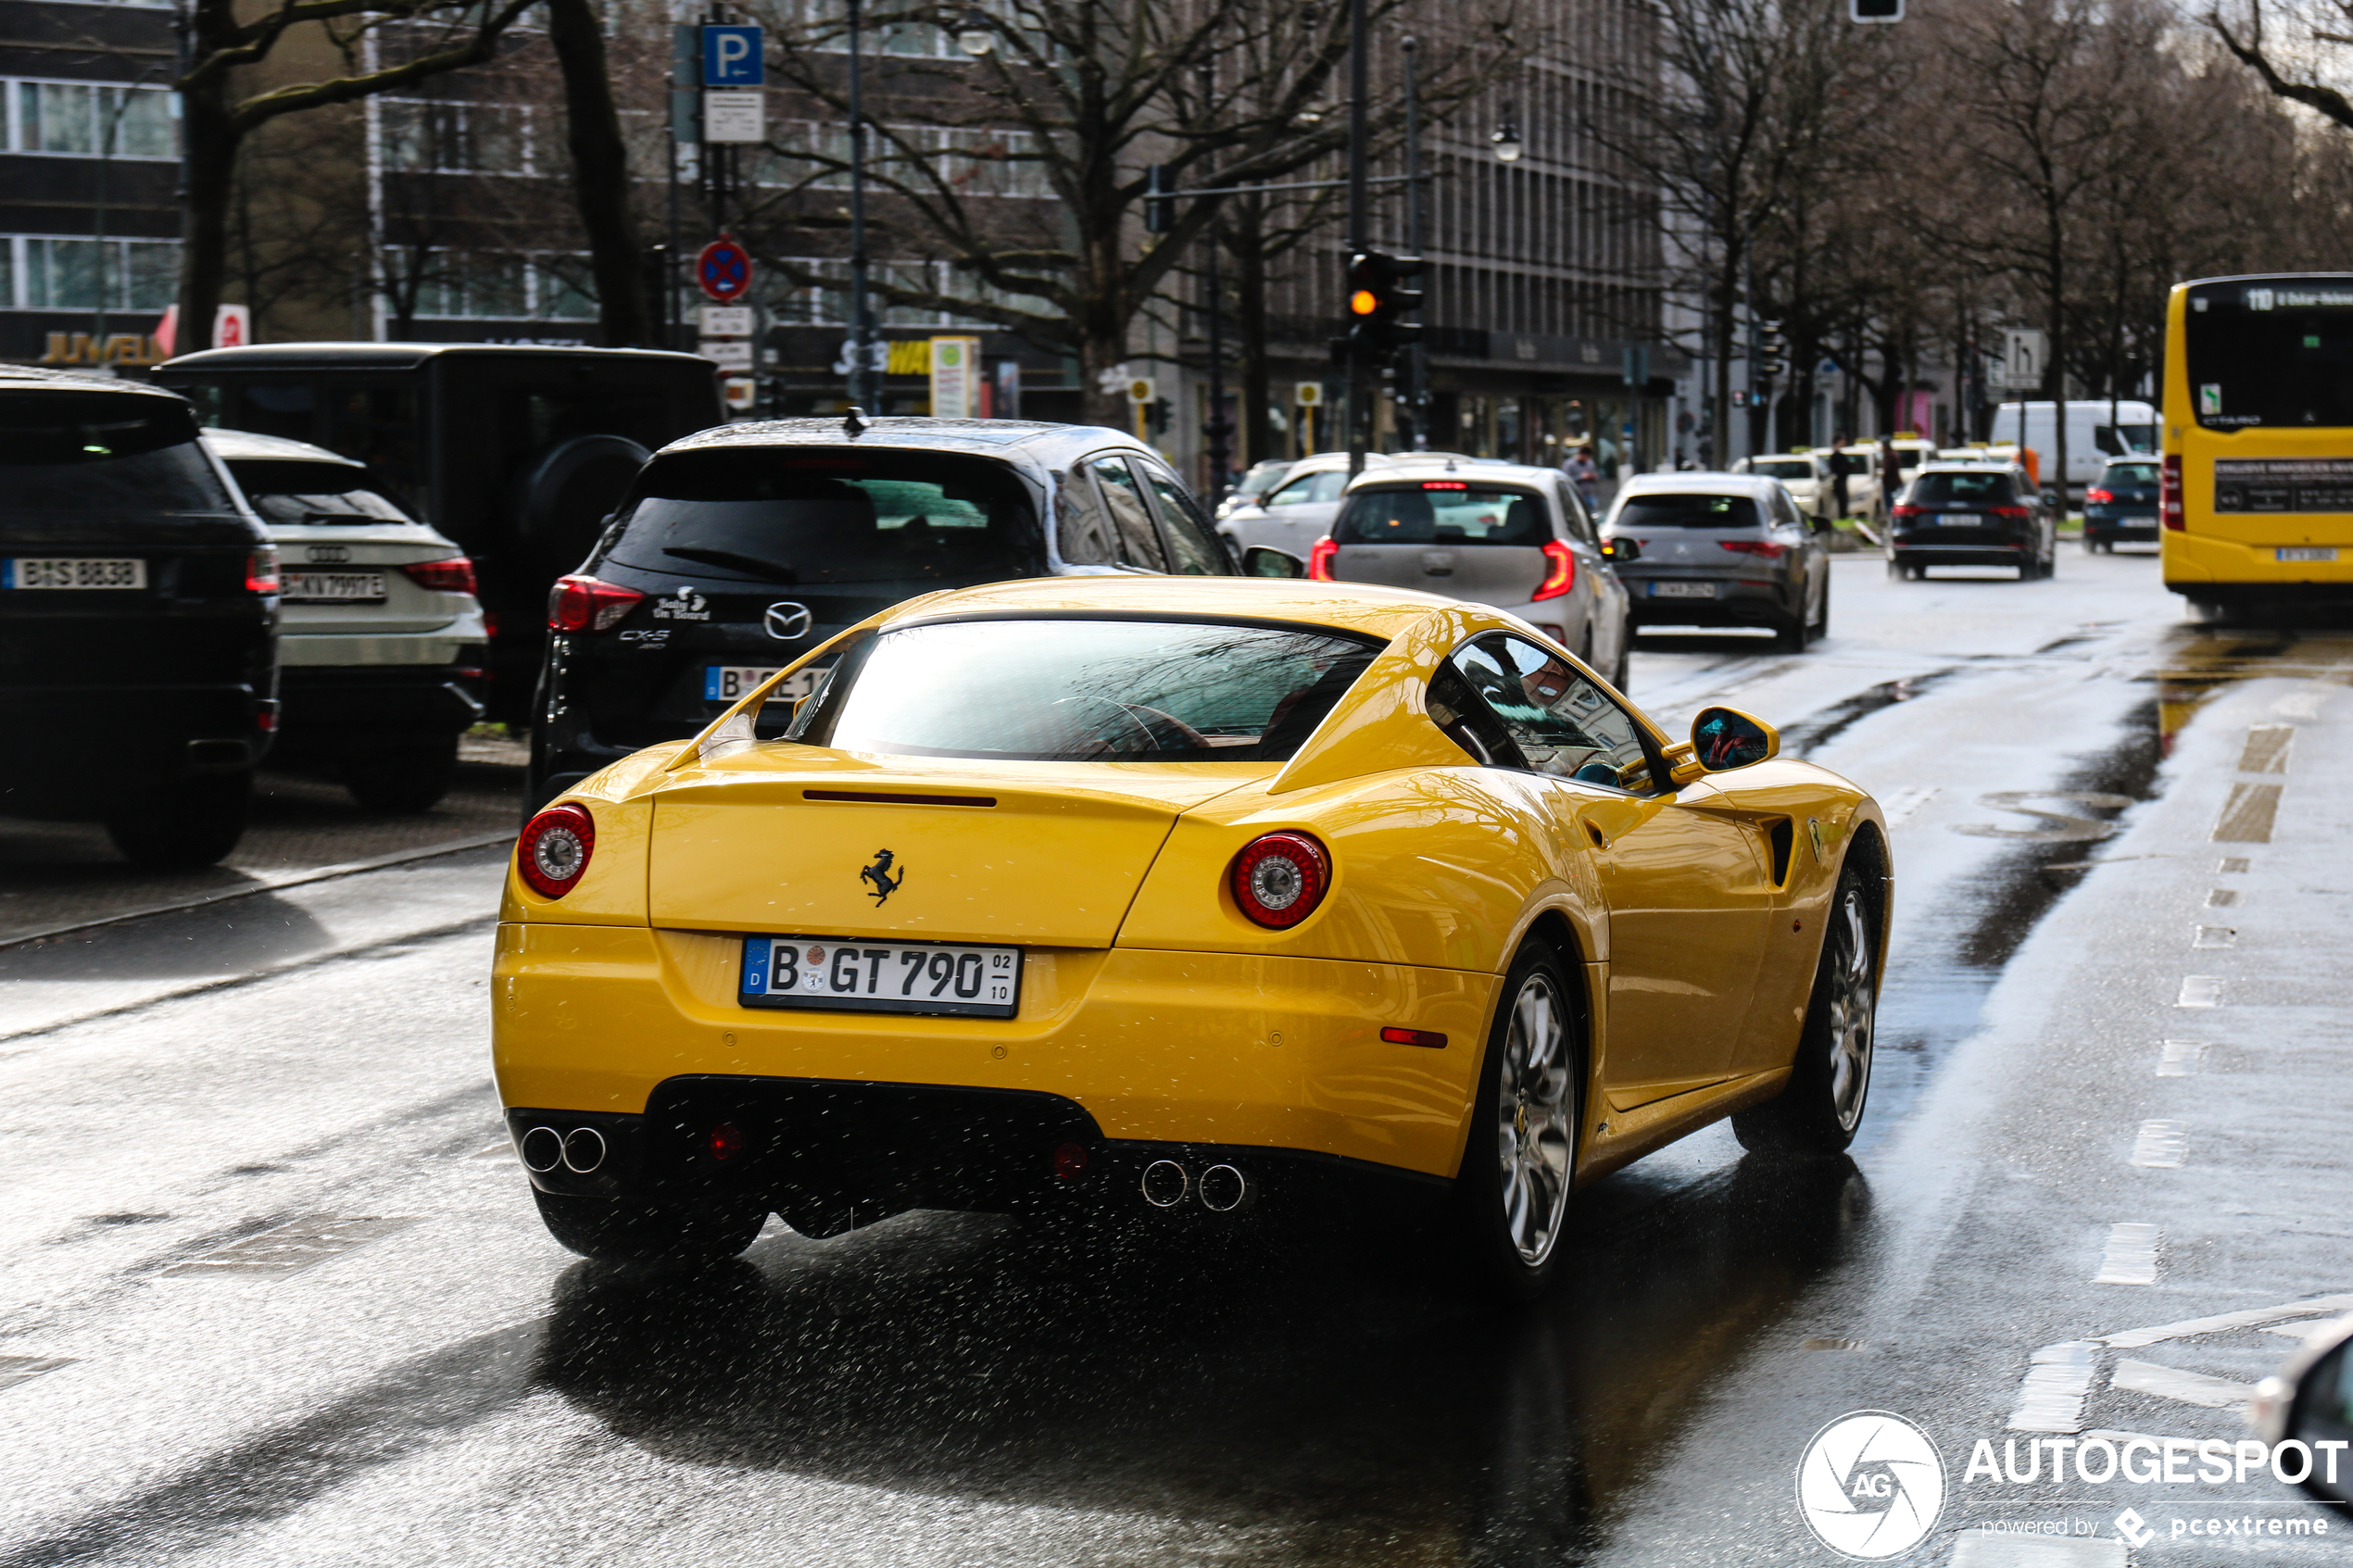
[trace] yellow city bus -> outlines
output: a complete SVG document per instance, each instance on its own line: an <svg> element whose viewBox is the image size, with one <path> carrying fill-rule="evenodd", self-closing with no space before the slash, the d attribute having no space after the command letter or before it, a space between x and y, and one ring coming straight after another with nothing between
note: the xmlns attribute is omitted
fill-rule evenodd
<svg viewBox="0 0 2353 1568"><path fill-rule="evenodd" d="M2170 292L2162 393L2161 563L2165 583L2209 619L2239 604L2353 600L2353 273L2233 277L2185 282Z"/></svg>

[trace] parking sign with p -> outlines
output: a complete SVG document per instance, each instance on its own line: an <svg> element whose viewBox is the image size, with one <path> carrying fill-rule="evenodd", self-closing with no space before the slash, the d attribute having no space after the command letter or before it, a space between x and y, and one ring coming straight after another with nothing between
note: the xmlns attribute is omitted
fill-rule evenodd
<svg viewBox="0 0 2353 1568"><path fill-rule="evenodd" d="M763 86L762 28L751 25L708 25L701 28L703 85L707 88L737 88Z"/></svg>

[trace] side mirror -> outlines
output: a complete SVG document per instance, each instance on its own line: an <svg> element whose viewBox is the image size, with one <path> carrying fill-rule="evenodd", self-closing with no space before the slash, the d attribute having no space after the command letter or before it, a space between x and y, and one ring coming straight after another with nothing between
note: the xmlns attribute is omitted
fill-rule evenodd
<svg viewBox="0 0 2353 1568"><path fill-rule="evenodd" d="M1605 559L1617 563L1630 562L1641 559L1642 552L1639 542L1630 537L1605 537L1601 543L1601 552Z"/></svg>
<svg viewBox="0 0 2353 1568"><path fill-rule="evenodd" d="M2324 1325L2273 1375L2261 1380L2248 1415L2249 1425L2275 1450L2274 1465L2289 1461L2291 1454L2275 1454L2284 1445L2300 1445L2305 1474L2294 1481L2309 1495L2327 1502L2353 1502L2353 1469L2340 1463L2353 1440L2353 1382L2347 1378L2348 1340L2353 1338L2353 1318ZM2288 1470L2276 1468L2275 1474L2285 1476Z"/></svg>
<svg viewBox="0 0 2353 1568"><path fill-rule="evenodd" d="M1712 707L1702 709L1693 721L1691 740L1693 759L1705 772L1721 772L1766 761L1778 754L1779 739L1777 729L1744 712L1723 707Z"/></svg>
<svg viewBox="0 0 2353 1568"><path fill-rule="evenodd" d="M1303 579L1307 573L1306 565L1301 558L1285 551L1264 546L1252 546L1242 553L1241 574L1248 577L1284 579Z"/></svg>

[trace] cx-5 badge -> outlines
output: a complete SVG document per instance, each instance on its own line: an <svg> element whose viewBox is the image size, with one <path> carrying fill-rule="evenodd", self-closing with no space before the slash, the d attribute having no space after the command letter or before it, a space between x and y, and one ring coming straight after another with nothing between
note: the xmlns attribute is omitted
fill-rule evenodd
<svg viewBox="0 0 2353 1568"><path fill-rule="evenodd" d="M763 615L763 627L770 636L777 640L793 640L807 634L813 622L813 613L805 606L795 602L784 601L768 606Z"/></svg>
<svg viewBox="0 0 2353 1568"><path fill-rule="evenodd" d="M878 907L903 884L906 873L903 868L896 878L888 875L894 861L893 852L886 848L878 851L873 863L863 868L860 873L861 880L871 884L874 890L872 894Z"/></svg>

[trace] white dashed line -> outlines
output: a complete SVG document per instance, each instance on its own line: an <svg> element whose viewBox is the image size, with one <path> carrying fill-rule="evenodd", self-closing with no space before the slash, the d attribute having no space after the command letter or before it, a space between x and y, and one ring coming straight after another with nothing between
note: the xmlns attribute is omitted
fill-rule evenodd
<svg viewBox="0 0 2353 1568"><path fill-rule="evenodd" d="M2194 948L2206 949L2230 948L2235 946L2237 934L2236 929L2223 926L2199 925L2195 928L2193 945Z"/></svg>
<svg viewBox="0 0 2353 1568"><path fill-rule="evenodd" d="M2218 872L2221 874L2236 874L2248 872L2250 863L2249 859L2245 857L2223 857L2219 860Z"/></svg>
<svg viewBox="0 0 2353 1568"><path fill-rule="evenodd" d="M2008 1424L2010 1431L2073 1433L2081 1428L2082 1405L2095 1369L2096 1342L2085 1340L2051 1345L2034 1350Z"/></svg>
<svg viewBox="0 0 2353 1568"><path fill-rule="evenodd" d="M2182 1076L2196 1075L2201 1069L2203 1053L2208 1047L2205 1043L2186 1040L2167 1040L2162 1042L2162 1053L2155 1074L2158 1076Z"/></svg>
<svg viewBox="0 0 2353 1568"><path fill-rule="evenodd" d="M2209 1408L2221 1409L2247 1403L2254 1396L2254 1386L2226 1379L2132 1360L2119 1361L2110 1377L2110 1386L2122 1391L2140 1393Z"/></svg>
<svg viewBox="0 0 2353 1568"><path fill-rule="evenodd" d="M2175 1168L2182 1165L2185 1157L2186 1123L2171 1120L2148 1120L2140 1123L2130 1162L2136 1166L2158 1168Z"/></svg>
<svg viewBox="0 0 2353 1568"><path fill-rule="evenodd" d="M2143 1286L2154 1284L2162 1236L2158 1227L2149 1223L2121 1223L2113 1226L2106 1243L2100 1272L2091 1283Z"/></svg>
<svg viewBox="0 0 2353 1568"><path fill-rule="evenodd" d="M2217 977L2193 975L2183 978L2175 1006L2185 1008L2210 1008L2219 1006L2222 982Z"/></svg>
<svg viewBox="0 0 2353 1568"><path fill-rule="evenodd" d="M2237 906L2239 900L2239 892L2235 889L2214 889L2209 891L2206 900L2206 906L2209 908L2226 908Z"/></svg>

